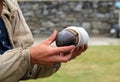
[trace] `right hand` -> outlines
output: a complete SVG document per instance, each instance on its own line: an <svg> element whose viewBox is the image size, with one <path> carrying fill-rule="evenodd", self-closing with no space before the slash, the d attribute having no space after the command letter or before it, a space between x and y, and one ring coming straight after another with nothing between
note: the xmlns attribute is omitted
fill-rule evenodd
<svg viewBox="0 0 120 82"><path fill-rule="evenodd" d="M49 65L53 65L54 63L61 62L66 62L70 60L72 56L71 52L73 48L74 50L75 46L71 46L59 47L53 47L50 45L54 42L57 35L57 31L53 31L55 32L48 38L40 43L38 43L38 44L33 46L30 48L30 52L31 60L32 64L36 64ZM63 54L61 53L68 53L68 54L64 56L59 54Z"/></svg>

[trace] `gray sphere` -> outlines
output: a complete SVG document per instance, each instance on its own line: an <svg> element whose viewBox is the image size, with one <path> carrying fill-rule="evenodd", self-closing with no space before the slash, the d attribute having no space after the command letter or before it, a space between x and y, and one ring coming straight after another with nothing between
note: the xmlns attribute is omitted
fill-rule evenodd
<svg viewBox="0 0 120 82"><path fill-rule="evenodd" d="M63 46L76 45L76 36L72 33L66 30L62 30L64 31L59 32L56 38L56 44L58 47Z"/></svg>

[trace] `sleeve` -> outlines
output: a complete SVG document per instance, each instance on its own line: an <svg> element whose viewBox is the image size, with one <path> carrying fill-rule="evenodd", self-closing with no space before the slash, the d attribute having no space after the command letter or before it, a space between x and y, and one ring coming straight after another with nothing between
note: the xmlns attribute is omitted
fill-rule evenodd
<svg viewBox="0 0 120 82"><path fill-rule="evenodd" d="M15 3L12 5L12 4L9 0L5 0L6 2L8 1L10 5L10 7L15 8L11 6L15 5L14 6L17 11L12 11L11 9L11 12L14 16L11 21L13 22L11 23L14 30L13 33L13 37L14 35L13 40L15 41L14 46L15 44L16 48L8 51L4 53L4 54L0 56L0 75L3 77L0 77L0 82L4 81L5 82L10 82L10 79L14 82L13 80L19 80L22 76L22 79L33 79L43 77L47 77L51 75L57 71L59 69L60 65L59 63L57 67L52 67L41 65L31 65L30 56L30 52L28 47L30 47L32 42L33 42L31 33L28 26L25 21L24 16L23 16L18 4L17 4L16 0L11 0ZM21 48L17 48L19 47L21 46Z"/></svg>
<svg viewBox="0 0 120 82"><path fill-rule="evenodd" d="M5 54L0 55L0 82L9 82L13 81L11 82L16 82L25 74L26 70L30 69L28 68L31 67L30 58L30 53L29 49L22 50L24 49L20 48L14 48L16 49L9 50L4 53Z"/></svg>
<svg viewBox="0 0 120 82"><path fill-rule="evenodd" d="M61 64L59 63L57 63L57 64L51 67L50 66L38 65L33 65L26 73L26 74L21 78L25 80L26 79L33 79L38 78L47 77L53 74L59 69ZM19 13L21 17L22 17L22 20L24 20L24 17L23 16L20 8L19 7L19 5L16 6L20 9L19 10ZM18 39L17 38L17 40L18 40ZM22 15L22 16L21 16L21 15Z"/></svg>
<svg viewBox="0 0 120 82"><path fill-rule="evenodd" d="M36 65L35 65L29 69L26 73L21 79L22 80L33 79L42 78L50 76L51 76L54 72L55 74L60 67L61 65L62 64L58 63L52 66Z"/></svg>
<svg viewBox="0 0 120 82"><path fill-rule="evenodd" d="M33 79L38 78L47 77L53 74L59 69L61 64L59 63L56 64L51 67L50 66L38 65L33 65L26 73L23 77L22 79ZM20 18L21 16L23 21L24 19L24 18L22 14L21 9L20 9L18 4L16 2L16 4L19 9Z"/></svg>

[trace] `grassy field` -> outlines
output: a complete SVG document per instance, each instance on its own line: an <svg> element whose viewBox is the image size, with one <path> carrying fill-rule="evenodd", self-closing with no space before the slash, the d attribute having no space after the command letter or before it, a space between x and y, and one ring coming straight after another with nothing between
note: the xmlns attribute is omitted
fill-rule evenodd
<svg viewBox="0 0 120 82"><path fill-rule="evenodd" d="M74 60L70 61L69 63L63 64L62 65L61 69L56 73L50 77L46 78L39 79L35 80L21 81L22 82L120 82L120 46L89 46L88 50L85 52L80 56Z"/></svg>

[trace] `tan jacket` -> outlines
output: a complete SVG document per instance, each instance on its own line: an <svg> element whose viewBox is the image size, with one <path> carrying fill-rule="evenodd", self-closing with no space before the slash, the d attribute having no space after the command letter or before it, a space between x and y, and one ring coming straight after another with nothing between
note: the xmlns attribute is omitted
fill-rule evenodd
<svg viewBox="0 0 120 82"><path fill-rule="evenodd" d="M0 55L0 82L18 82L20 78L25 79L26 79L42 77L46 77L56 72L60 66L59 64L58 67L55 68L46 66L38 65L31 65L30 54L29 48L33 43L34 41L31 33L29 29L27 24L26 23L21 11L16 0L3 0L4 4L3 11L2 9L2 14L1 16L5 23L9 36L10 41L14 49L6 51L4 54Z"/></svg>

